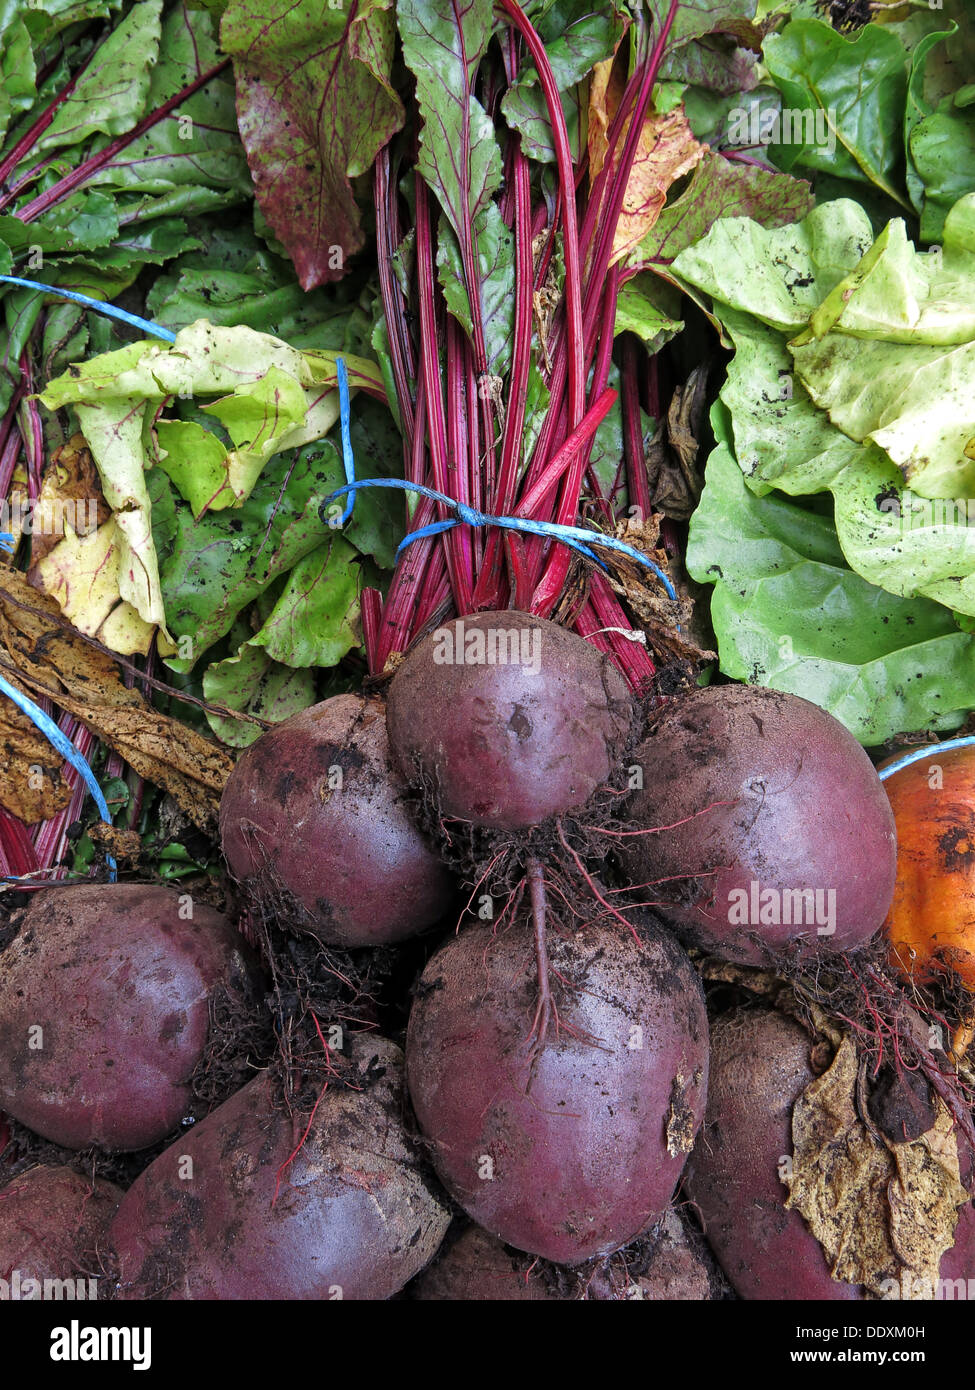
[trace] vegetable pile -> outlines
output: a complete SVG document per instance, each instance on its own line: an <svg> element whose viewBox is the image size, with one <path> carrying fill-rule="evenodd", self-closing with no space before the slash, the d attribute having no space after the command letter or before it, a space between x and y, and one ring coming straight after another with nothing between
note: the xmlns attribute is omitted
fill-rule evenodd
<svg viewBox="0 0 975 1390"><path fill-rule="evenodd" d="M975 104L962 80L970 41L948 17L909 4L863 23L851 6L763 0L531 0L362 0L348 8L254 0L63 0L0 27L0 286L9 339L0 374L0 468L12 553L0 566L0 733L11 769L0 785L0 1282L78 1280L118 1300L933 1299L975 1273L972 632L967 532L931 507L975 495L971 286L975 272ZM86 809L80 772L51 750L51 718L89 764L105 804Z"/></svg>

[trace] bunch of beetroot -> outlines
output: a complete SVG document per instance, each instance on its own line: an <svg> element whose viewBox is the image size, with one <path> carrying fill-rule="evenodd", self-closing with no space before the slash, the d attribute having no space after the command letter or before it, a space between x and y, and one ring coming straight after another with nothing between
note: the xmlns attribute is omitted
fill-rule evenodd
<svg viewBox="0 0 975 1390"><path fill-rule="evenodd" d="M748 687L697 688L691 662L661 697L648 630L635 634L630 614L661 611L632 558L608 570L539 531L538 522L616 532L619 505L588 466L594 434L611 406L617 296L627 274L613 241L677 1L656 32L637 26L598 172L575 167L556 79L536 30L515 0L500 0L507 22L494 62L468 78L487 110L499 111L503 89L531 71L544 93L555 158L549 188L536 187L516 133L508 131L498 212L517 268L508 378L494 379L486 353L478 245L465 217L459 251L469 321L462 324L440 286L436 196L404 142L381 151L374 168L374 210L388 359L409 483L536 527L419 535L403 552L386 594L365 590L360 611L369 678L362 693L334 696L270 730L241 756L223 794L219 827L238 923L172 890L130 885L51 890L35 898L0 957L0 1108L12 1119L10 1182L0 1196L0 1280L29 1262L45 1277L98 1276L122 1299L391 1299L408 1286L418 1299L700 1297L859 1297L859 1288L838 1281L779 1177L796 1103L825 1062L814 1009L859 1027L853 994L862 987L878 1027L901 1039L882 975L856 972L892 901L896 854L893 815L871 761L845 728L804 699ZM644 522L652 518L640 408L661 417L654 362L641 383L631 342L622 357L625 450L617 473ZM425 494L403 520L410 534L449 517ZM550 402L536 432L525 429L533 367ZM975 1243L969 1205L948 1258L970 1265ZM674 618L645 621L668 658L681 651ZM552 321L535 333L538 294L559 280ZM775 981L788 979L808 1011L776 1009ZM760 1004L742 1007L747 972L765 981ZM814 982L838 979L832 1013ZM919 1075L945 1088L927 1052Z"/></svg>
<svg viewBox="0 0 975 1390"><path fill-rule="evenodd" d="M337 696L273 729L242 755L225 789L219 822L247 945L222 915L170 889L125 885L50 890L35 897L0 958L0 1107L51 1147L34 1150L46 1166L16 1173L0 1213L0 1246L23 1264L99 1277L123 1299L391 1298L432 1261L459 1210L467 1219L416 1291L417 1298L715 1297L730 1286L744 1297L860 1297L859 1288L832 1279L820 1246L797 1212L786 1209L779 1165L791 1148L791 1108L818 1071L812 1033L793 1018L763 1006L723 1013L710 1031L700 966L715 957L788 975L856 954L879 929L892 895L895 847L890 808L871 762L842 727L805 700L747 687L696 688L651 707L633 697L609 656L557 624L512 609L452 619L417 642L397 666L386 695ZM409 949L415 936L428 958L414 983L406 1027L355 982L365 958ZM123 1192L105 1180L97 1156L132 1151L148 1160ZM274 1031L263 1051L220 1022L265 1011ZM322 1006L309 960L350 987ZM956 1264L975 1254L970 1208L959 1220ZM700 1221L723 1277L694 1230ZM822 913L782 912L818 900Z"/></svg>

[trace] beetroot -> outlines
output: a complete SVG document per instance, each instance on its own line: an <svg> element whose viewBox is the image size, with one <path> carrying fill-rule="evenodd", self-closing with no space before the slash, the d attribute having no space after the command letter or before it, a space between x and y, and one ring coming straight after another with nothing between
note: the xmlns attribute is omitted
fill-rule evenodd
<svg viewBox="0 0 975 1390"><path fill-rule="evenodd" d="M555 1014L543 1040L529 1038L538 1006L532 935L518 924L495 938L489 926L469 928L432 958L423 974L407 1035L407 1075L414 1108L438 1171L452 1195L474 1220L505 1242L559 1263L572 1264L619 1249L662 1213L670 1201L703 1113L708 1063L708 1031L702 992L695 972L679 946L663 932L647 926L639 944L617 924L592 921L568 937L548 933Z"/></svg>
<svg viewBox="0 0 975 1390"><path fill-rule="evenodd" d="M822 1248L797 1211L784 1207L788 1191L779 1178L779 1164L793 1152L791 1121L794 1103L814 1078L809 1062L810 1037L797 1023L772 1010L757 1009L725 1015L711 1026L711 1068L706 1120L686 1171L685 1192L698 1209L708 1242L737 1294L747 1300L847 1300L860 1298L860 1288L831 1279Z"/></svg>
<svg viewBox="0 0 975 1390"><path fill-rule="evenodd" d="M410 1285L409 1296L417 1301L565 1301L573 1296L559 1289L550 1266L532 1256L514 1253L478 1226L470 1225L448 1246L444 1247L430 1266Z"/></svg>
<svg viewBox="0 0 975 1390"><path fill-rule="evenodd" d="M556 1266L532 1255L517 1253L476 1225L467 1226L452 1242L447 1241L430 1266L410 1285L409 1296L418 1301L700 1301L726 1296L727 1288L699 1234L690 1234L672 1207L648 1236L605 1260L575 1269Z"/></svg>
<svg viewBox="0 0 975 1390"><path fill-rule="evenodd" d="M84 1280L79 1297L97 1297L97 1284L88 1284L100 1275L99 1250L108 1225L123 1195L121 1190L105 1180L83 1178L66 1167L36 1166L15 1177L0 1192L0 1279L7 1289L6 1297L41 1298L45 1281ZM26 1283L38 1280L40 1288ZM78 1294L78 1284L72 1284L73 1292Z"/></svg>
<svg viewBox="0 0 975 1390"><path fill-rule="evenodd" d="M127 1191L111 1230L123 1298L205 1299L387 1300L421 1270L439 1247L450 1217L427 1183L402 1123L402 1054L391 1042L377 1036L358 1036L349 1041L356 1090L331 1082L310 1118L288 1114L271 1075L264 1072L153 1162Z"/></svg>
<svg viewBox="0 0 975 1390"><path fill-rule="evenodd" d="M252 891L269 912L298 913L293 925L312 932L325 942L350 947L397 941L429 927L450 908L454 895L448 874L422 838L404 804L405 789L390 765L384 710L380 701L342 694L305 710L267 732L241 756L227 783L221 802L220 823L223 851L233 874Z"/></svg>
<svg viewBox="0 0 975 1390"><path fill-rule="evenodd" d="M45 1138L74 1150L93 1144L109 1150L138 1150L160 1141L177 1126L191 1106L191 1076L204 1055L210 1031L208 998L220 987L244 999L251 984L253 968L247 951L222 915L168 888L133 884L46 889L31 900L18 933L0 957L0 1103L9 1114Z"/></svg>
<svg viewBox="0 0 975 1390"><path fill-rule="evenodd" d="M392 755L405 778L432 791L441 814L494 829L516 830L583 805L617 767L631 731L635 708L624 681L613 663L590 643L558 625L518 611L483 612L447 623L415 645L395 674L387 701Z"/></svg>
<svg viewBox="0 0 975 1390"><path fill-rule="evenodd" d="M863 749L843 726L820 708L798 697L763 688L730 686L699 690L665 707L632 760L642 768L644 786L629 797L625 809L638 829L663 828L621 839L630 883L650 885L667 916L692 942L731 960L758 965L795 943L840 952L864 943L880 929L894 893L896 844L893 816L882 783Z"/></svg>

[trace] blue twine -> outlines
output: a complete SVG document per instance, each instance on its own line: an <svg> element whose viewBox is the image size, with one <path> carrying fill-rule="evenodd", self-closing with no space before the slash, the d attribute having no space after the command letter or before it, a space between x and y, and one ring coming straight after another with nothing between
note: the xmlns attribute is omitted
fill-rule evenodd
<svg viewBox="0 0 975 1390"><path fill-rule="evenodd" d="M39 282L8 275L0 275L0 282L12 284L49 293L72 301L150 333L169 342L175 342L175 334L151 322L105 302L97 300L82 294Z"/></svg>
<svg viewBox="0 0 975 1390"><path fill-rule="evenodd" d="M343 460L346 484L329 495L320 506L319 515L325 524L335 526L325 515L326 508L338 497L347 496L349 500L341 518L341 525L345 525L353 513L355 494L361 488L381 487L398 489L423 495L453 509L456 516L420 528L406 535L397 548L396 559L413 542L443 533L461 524L477 527L495 526L504 529L557 540L591 560L605 570L603 563L590 547L594 544L628 556L651 570L662 584L670 599L676 602L677 594L669 578L657 564L635 548L615 538L590 529L510 516L499 516L483 512L426 486L392 478L356 480L354 461L349 429L350 409L348 386L344 361L338 356L336 362L339 389Z"/></svg>
<svg viewBox="0 0 975 1390"><path fill-rule="evenodd" d="M34 724L68 763L80 774L93 798L102 820L110 826L111 818L105 798L88 762L52 719L34 702L0 676L0 689ZM14 276L0 275L0 282L42 291L83 305L103 315L119 320L169 342L175 342L175 334L151 322L114 306L79 293ZM0 549L10 551L14 550L14 537L9 533L0 533ZM117 880L116 862L110 854L106 857L111 883ZM21 882L21 878L4 876L4 881Z"/></svg>
<svg viewBox="0 0 975 1390"><path fill-rule="evenodd" d="M0 689L22 712L26 714L67 762L79 772L87 785L103 821L111 825L111 817L101 789L87 761L52 719L32 700L0 675ZM110 881L116 881L116 864L113 857L107 855L107 861L110 871Z"/></svg>
<svg viewBox="0 0 975 1390"><path fill-rule="evenodd" d="M944 752L957 748L975 745L975 736L965 736L947 740L934 745L927 745L904 755L895 762L884 768L879 770L879 776L882 781L886 780L894 774L918 761L937 756Z"/></svg>

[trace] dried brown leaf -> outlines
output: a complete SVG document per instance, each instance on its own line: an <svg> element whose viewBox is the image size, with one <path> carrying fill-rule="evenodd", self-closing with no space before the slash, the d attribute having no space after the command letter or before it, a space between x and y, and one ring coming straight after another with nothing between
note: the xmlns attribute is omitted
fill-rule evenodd
<svg viewBox="0 0 975 1390"><path fill-rule="evenodd" d="M65 807L71 799L71 789L61 775L62 760L48 741L25 715L21 714L6 697L0 697L0 805L27 825L49 818ZM20 687L12 672L1 667L4 677Z"/></svg>
<svg viewBox="0 0 975 1390"><path fill-rule="evenodd" d="M0 657L17 670L19 683L33 695L47 694L59 707L78 718L146 780L166 790L196 825L209 830L214 824L222 790L234 761L219 747L176 720L153 709L139 692L124 685L115 661L89 644L61 618L56 601L33 590L18 571L0 571Z"/></svg>
<svg viewBox="0 0 975 1390"><path fill-rule="evenodd" d="M862 1286L883 1297L894 1285L912 1292L924 1288L933 1297L942 1256L953 1244L958 1208L969 1199L959 1180L957 1147L950 1115L942 1105L933 1131L910 1143L894 1144L863 1122L856 1103L860 1064L853 1040L845 1036L829 1069L809 1085L795 1105L792 1119L794 1154L786 1206L799 1210L823 1248L833 1278Z"/></svg>

